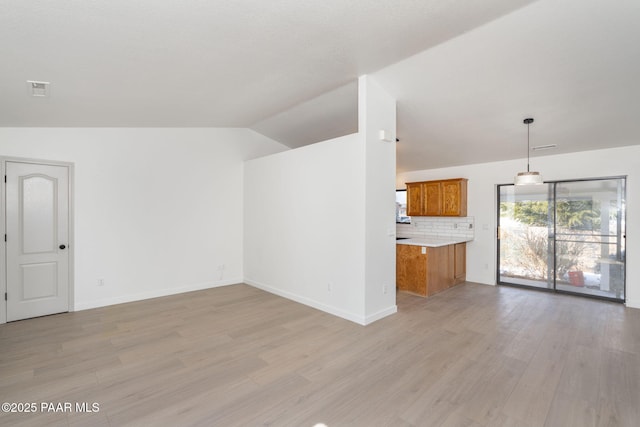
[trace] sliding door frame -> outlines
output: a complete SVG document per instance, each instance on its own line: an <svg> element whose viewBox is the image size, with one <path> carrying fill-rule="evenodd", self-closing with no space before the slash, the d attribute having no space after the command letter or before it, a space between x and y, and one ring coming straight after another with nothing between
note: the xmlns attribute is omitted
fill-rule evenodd
<svg viewBox="0 0 640 427"><path fill-rule="evenodd" d="M501 281L500 266L500 219L501 215L500 208L500 191L501 187L515 186L512 183L496 185L496 222L497 226L496 231L496 284L502 286L506 286L553 293L571 295L603 300L625 304L627 297L627 274L626 251L627 246L626 241L626 201L627 175L621 175L619 176L613 176L563 180L545 181L544 185L551 184L550 191L553 195L554 214L552 227L552 233L549 237L553 242L548 245L553 247L553 261L552 270L549 275L552 279L553 286L549 288L538 287L506 282ZM624 247L625 252L623 270L623 278L624 299L583 293L578 293L557 289L557 277L556 235L557 219L555 215L555 205L557 198L557 184L596 181L603 181L606 180L622 180L622 199L625 205L623 214L624 224L618 232L620 238L618 244L623 241L625 242ZM620 202L620 196L617 201Z"/></svg>

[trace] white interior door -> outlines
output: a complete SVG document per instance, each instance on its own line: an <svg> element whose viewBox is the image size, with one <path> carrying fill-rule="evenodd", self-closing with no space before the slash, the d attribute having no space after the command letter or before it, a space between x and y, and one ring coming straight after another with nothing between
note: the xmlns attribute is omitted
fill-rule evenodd
<svg viewBox="0 0 640 427"><path fill-rule="evenodd" d="M6 162L6 209L7 321L11 321L69 311L69 167L59 166L14 162Z"/></svg>

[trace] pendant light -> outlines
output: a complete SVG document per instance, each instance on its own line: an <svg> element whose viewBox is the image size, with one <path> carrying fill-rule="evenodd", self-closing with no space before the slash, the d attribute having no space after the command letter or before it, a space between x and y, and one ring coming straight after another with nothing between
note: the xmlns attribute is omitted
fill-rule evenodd
<svg viewBox="0 0 640 427"><path fill-rule="evenodd" d="M530 151L529 144L529 128L530 124L534 122L534 118L527 118L522 122L527 125L527 171L518 173L514 181L514 185L536 185L543 184L543 179L539 172L531 172L529 169L529 155Z"/></svg>

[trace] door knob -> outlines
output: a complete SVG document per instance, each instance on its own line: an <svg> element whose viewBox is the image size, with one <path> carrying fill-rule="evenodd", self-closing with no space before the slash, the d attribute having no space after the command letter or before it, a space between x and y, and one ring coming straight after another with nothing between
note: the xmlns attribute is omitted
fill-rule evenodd
<svg viewBox="0 0 640 427"><path fill-rule="evenodd" d="M63 244L62 244L58 247L62 250L63 250L67 247Z"/></svg>

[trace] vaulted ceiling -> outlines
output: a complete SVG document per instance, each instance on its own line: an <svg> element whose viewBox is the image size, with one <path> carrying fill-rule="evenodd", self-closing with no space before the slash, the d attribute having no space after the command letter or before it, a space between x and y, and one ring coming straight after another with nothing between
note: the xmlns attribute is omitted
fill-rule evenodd
<svg viewBox="0 0 640 427"><path fill-rule="evenodd" d="M555 153L640 143L634 116L638 110L640 63L639 47L640 2L636 0L483 0L399 0L390 2L369 0L265 1L258 0L210 1L91 1L73 2L57 0L0 1L0 126L107 127L249 127L293 147L356 131L356 78L369 73L398 100L398 170L415 170L522 157L526 154L524 116L533 116L532 145L558 144ZM29 97L26 80L51 81L49 98Z"/></svg>

